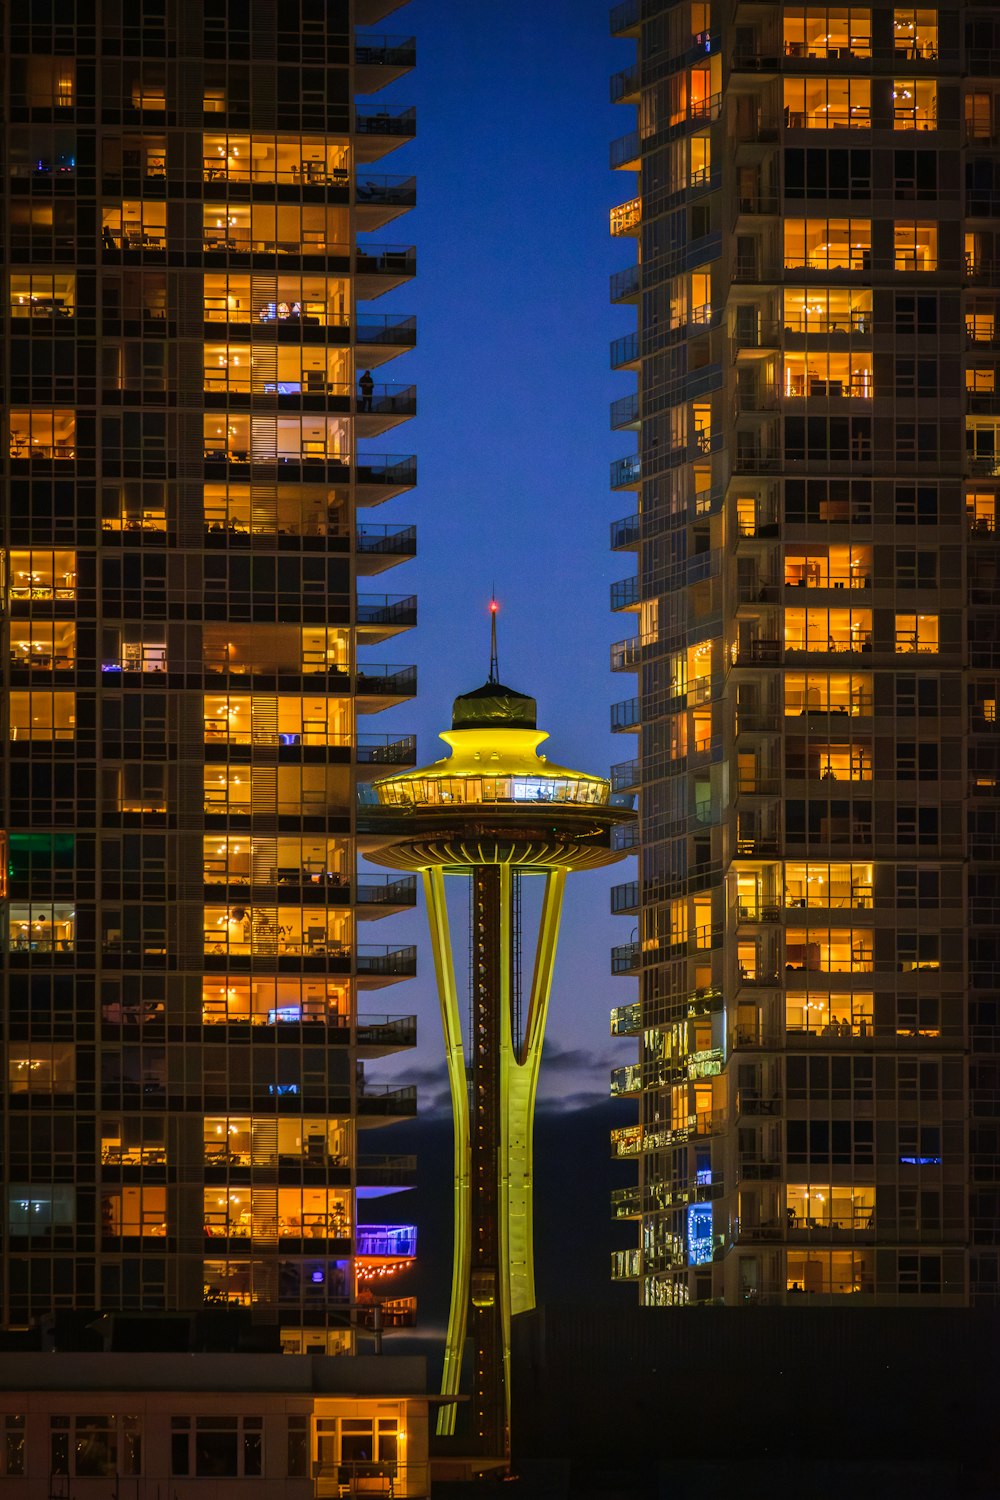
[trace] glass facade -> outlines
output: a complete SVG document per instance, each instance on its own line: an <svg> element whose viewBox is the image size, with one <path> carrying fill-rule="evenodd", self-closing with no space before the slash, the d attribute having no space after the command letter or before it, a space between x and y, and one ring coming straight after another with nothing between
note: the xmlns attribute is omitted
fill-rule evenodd
<svg viewBox="0 0 1000 1500"><path fill-rule="evenodd" d="M416 623L413 596L366 592L366 580L414 555L412 526L366 523L367 510L413 488L416 460L395 452L395 429L416 412L414 387L387 379L388 363L414 346L414 319L368 306L414 275L414 249L386 242L386 228L416 202L412 176L385 171L416 131L413 109L389 101L415 61L412 39L363 32L400 7L389 0L290 0L279 7L234 0L101 0L75 10L29 0L4 10L3 329L6 434L1 587L5 647L2 928L5 1272L0 1324L18 1330L53 1312L204 1314L244 1307L290 1351L350 1351L367 1281L410 1263L416 1245L359 1247L357 1199L412 1185L412 1160L364 1153L362 1129L414 1113L414 1089L371 1084L364 1060L413 1045L412 1019L366 1014L366 993L414 973L413 949L367 943L364 921L414 904L415 883L358 874L356 783L386 765L414 763L412 736L369 732L370 717L413 697L415 669L381 662L381 645ZM253 1473L255 1439L245 1435L241 1473ZM127 1450L126 1429L100 1439Z"/></svg>
<svg viewBox="0 0 1000 1500"><path fill-rule="evenodd" d="M629 2L612 12L612 33L635 44L635 61L612 79L612 99L637 108L637 129L612 147L612 165L639 176L611 230L636 238L636 264L612 278L612 301L636 308L638 331L615 341L611 365L636 375L636 393L614 402L612 426L638 434L638 451L613 465L612 486L635 495L634 514L612 526L612 546L638 554L637 574L612 586L612 607L635 617L635 632L613 649L612 668L637 674L637 689L613 710L613 729L638 735L638 749L614 769L614 786L640 794L639 877L614 891L613 907L636 925L631 942L614 950L613 971L638 980L639 1001L616 1008L611 1027L638 1045L638 1062L616 1070L612 1091L636 1099L638 1123L615 1134L613 1152L636 1163L638 1182L615 1193L614 1214L636 1224L637 1242L614 1263L645 1305L789 1303L914 1306L996 1304L1000 1290L997 1226L1000 850L998 729L996 377L998 14L990 10Z"/></svg>

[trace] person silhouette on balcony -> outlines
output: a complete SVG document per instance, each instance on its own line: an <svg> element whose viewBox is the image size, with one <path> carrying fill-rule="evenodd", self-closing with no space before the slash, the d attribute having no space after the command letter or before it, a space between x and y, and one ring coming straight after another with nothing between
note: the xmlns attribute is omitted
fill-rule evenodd
<svg viewBox="0 0 1000 1500"><path fill-rule="evenodd" d="M359 379L358 384L361 400L361 411L370 413L372 409L372 402L374 383L370 370L366 370Z"/></svg>

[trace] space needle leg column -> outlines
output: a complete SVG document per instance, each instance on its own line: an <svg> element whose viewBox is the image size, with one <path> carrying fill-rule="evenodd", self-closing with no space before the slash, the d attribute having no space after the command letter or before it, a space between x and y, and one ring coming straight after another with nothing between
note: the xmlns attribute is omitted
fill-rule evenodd
<svg viewBox="0 0 1000 1500"><path fill-rule="evenodd" d="M470 1127L465 1063L458 998L445 895L443 869L436 867L422 872L441 1012L453 1114L454 1210L453 1269L451 1304L442 1375L442 1395L459 1394L469 1295L471 1230L470 1209ZM437 1428L439 1434L455 1433L456 1405L450 1404L439 1408Z"/></svg>
<svg viewBox="0 0 1000 1500"><path fill-rule="evenodd" d="M509 1409L510 1316L535 1307L533 1236L533 1117L566 877L565 869L555 869L546 874L534 969L520 1053L515 1052L510 1031L510 1012L508 1007L501 1063L501 1084L504 1113L503 1191L505 1262L505 1358Z"/></svg>
<svg viewBox="0 0 1000 1500"><path fill-rule="evenodd" d="M500 1089L500 1053L505 1015L509 1014L511 985L510 924L510 867L494 864L473 866L471 874L471 1052L472 1076L471 1162L471 1273L469 1322L474 1354L472 1405L472 1429L481 1453L500 1457L506 1452L506 1403L504 1377L504 1335L502 1301L505 1249L501 1239L500 1168L503 1108Z"/></svg>

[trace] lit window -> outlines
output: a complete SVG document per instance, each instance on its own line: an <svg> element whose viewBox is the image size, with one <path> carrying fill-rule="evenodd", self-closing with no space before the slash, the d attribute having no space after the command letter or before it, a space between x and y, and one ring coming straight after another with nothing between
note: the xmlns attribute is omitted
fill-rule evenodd
<svg viewBox="0 0 1000 1500"><path fill-rule="evenodd" d="M900 654L917 653L935 654L939 649L939 617L935 614L896 614L895 619L895 651Z"/></svg>
<svg viewBox="0 0 1000 1500"><path fill-rule="evenodd" d="M933 130L937 128L937 84L933 81L911 79L894 79L892 96L893 106L893 125L895 130Z"/></svg>
<svg viewBox="0 0 1000 1500"><path fill-rule="evenodd" d="M870 104L870 80L854 78L785 78L783 95L786 126L790 129L830 129L869 128L871 123Z"/></svg>
<svg viewBox="0 0 1000 1500"><path fill-rule="evenodd" d="M896 9L893 13L893 44L896 58L908 60L935 59L938 55L938 10Z"/></svg>
<svg viewBox="0 0 1000 1500"><path fill-rule="evenodd" d="M783 42L785 55L795 58L825 58L838 59L871 56L871 9L857 7L793 6L785 9L783 15Z"/></svg>
<svg viewBox="0 0 1000 1500"><path fill-rule="evenodd" d="M897 222L894 226L894 266L897 271L910 271L919 272L936 270L938 265L938 230L936 224L920 222Z"/></svg>
<svg viewBox="0 0 1000 1500"><path fill-rule="evenodd" d="M869 268L871 247L871 222L867 219L817 219L787 218L784 222L784 266L821 270L838 269L864 270Z"/></svg>

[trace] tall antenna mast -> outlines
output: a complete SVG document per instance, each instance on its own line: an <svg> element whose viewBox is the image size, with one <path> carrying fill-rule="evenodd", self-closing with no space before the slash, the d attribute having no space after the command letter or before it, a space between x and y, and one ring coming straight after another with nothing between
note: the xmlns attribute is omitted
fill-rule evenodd
<svg viewBox="0 0 1000 1500"><path fill-rule="evenodd" d="M491 645L490 668L488 681L492 684L499 684L497 644L497 615L499 608L498 602L494 596L490 601L491 627Z"/></svg>

